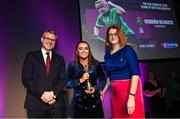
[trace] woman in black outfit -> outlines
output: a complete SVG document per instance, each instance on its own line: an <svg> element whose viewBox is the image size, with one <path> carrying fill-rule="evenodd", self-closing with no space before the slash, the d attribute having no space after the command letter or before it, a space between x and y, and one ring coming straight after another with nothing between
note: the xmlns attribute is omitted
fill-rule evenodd
<svg viewBox="0 0 180 119"><path fill-rule="evenodd" d="M76 49L76 57L75 61L71 62L70 63L67 70L66 79L66 87L69 88L74 88L73 105L73 110L74 114L73 117L78 118L103 118L104 116L101 100L100 95L100 93L103 89L105 87L106 81L100 62L94 59L91 53L90 48L88 43L84 41L82 41L77 44ZM88 88L87 84L89 81L91 86L89 87Z"/></svg>
<svg viewBox="0 0 180 119"><path fill-rule="evenodd" d="M155 73L153 71L149 71L148 74L148 79L145 83L143 88L144 94L145 95L149 105L150 111L150 115L153 119L154 118L166 117L166 106L165 93L165 89L162 83L156 79Z"/></svg>

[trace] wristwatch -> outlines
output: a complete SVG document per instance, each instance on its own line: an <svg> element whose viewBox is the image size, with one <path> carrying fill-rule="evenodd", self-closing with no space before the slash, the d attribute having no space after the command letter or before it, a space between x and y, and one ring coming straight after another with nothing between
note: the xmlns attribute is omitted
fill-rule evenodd
<svg viewBox="0 0 180 119"><path fill-rule="evenodd" d="M54 95L53 98L56 99L56 95Z"/></svg>

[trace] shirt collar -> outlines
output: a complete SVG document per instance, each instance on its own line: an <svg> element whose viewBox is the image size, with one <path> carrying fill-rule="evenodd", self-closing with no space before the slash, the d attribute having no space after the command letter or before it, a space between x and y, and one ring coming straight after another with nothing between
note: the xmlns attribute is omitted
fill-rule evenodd
<svg viewBox="0 0 180 119"><path fill-rule="evenodd" d="M46 51L42 46L41 51L43 55L44 56L45 56L47 52L49 52L50 58L52 55L52 51L50 51Z"/></svg>

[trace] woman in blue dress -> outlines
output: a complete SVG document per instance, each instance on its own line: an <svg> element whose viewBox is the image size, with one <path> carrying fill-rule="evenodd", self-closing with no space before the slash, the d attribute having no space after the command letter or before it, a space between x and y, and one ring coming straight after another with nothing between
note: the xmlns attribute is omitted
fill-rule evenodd
<svg viewBox="0 0 180 119"><path fill-rule="evenodd" d="M106 52L104 57L105 63L105 68L107 71L110 82L111 88L111 94L112 114L112 118L144 118L144 107L142 90L140 78L139 79L140 73L137 57L135 52L132 47L126 44L127 40L123 32L118 24L116 24L109 27L106 33L106 40L105 44L106 48ZM103 92L104 93L105 89Z"/></svg>
<svg viewBox="0 0 180 119"><path fill-rule="evenodd" d="M67 70L66 79L66 87L69 88L73 88L74 90L73 101L73 110L74 114L73 117L78 118L103 118L104 116L101 100L100 96L100 92L102 91L105 86L106 82L105 76L101 66L100 62L94 59L91 53L90 47L88 43L84 41L82 41L77 44L76 49L76 57L75 61L71 62L70 63Z"/></svg>

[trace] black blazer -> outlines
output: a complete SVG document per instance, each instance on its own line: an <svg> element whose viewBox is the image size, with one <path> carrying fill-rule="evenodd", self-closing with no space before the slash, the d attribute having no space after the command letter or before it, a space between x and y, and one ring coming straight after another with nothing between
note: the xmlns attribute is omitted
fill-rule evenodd
<svg viewBox="0 0 180 119"><path fill-rule="evenodd" d="M86 81L82 83L81 84L79 79L80 79L85 71L83 66L81 63L77 64L76 64L75 61L71 62L70 63L67 70L66 75L66 82L65 84L66 88L74 88L74 92L73 101L75 106L82 107L81 109L85 109L86 111L91 111L94 109L93 105L100 106L102 106L100 102L101 102L100 95L100 90L101 92L104 88L106 84L106 79L103 70L99 61L96 61L92 66L87 69L90 71L91 71L89 81L91 82L92 86L96 88L96 90L93 95L95 95L94 96L86 94L84 90L86 89ZM86 110L86 109L88 106L89 110Z"/></svg>
<svg viewBox="0 0 180 119"><path fill-rule="evenodd" d="M22 79L23 85L27 88L27 92L25 102L24 107L29 110L42 111L46 110L52 107L57 108L64 108L64 96L63 92L65 73L66 69L65 66L65 62L63 57L59 55L54 52L52 52L52 57L50 71L48 76L46 73L46 71L45 64L41 50L37 51L28 53L27 54L25 58L22 70ZM52 105L49 105L45 103L41 100L41 97L44 91L54 91L55 95L57 96L56 101L56 103Z"/></svg>

